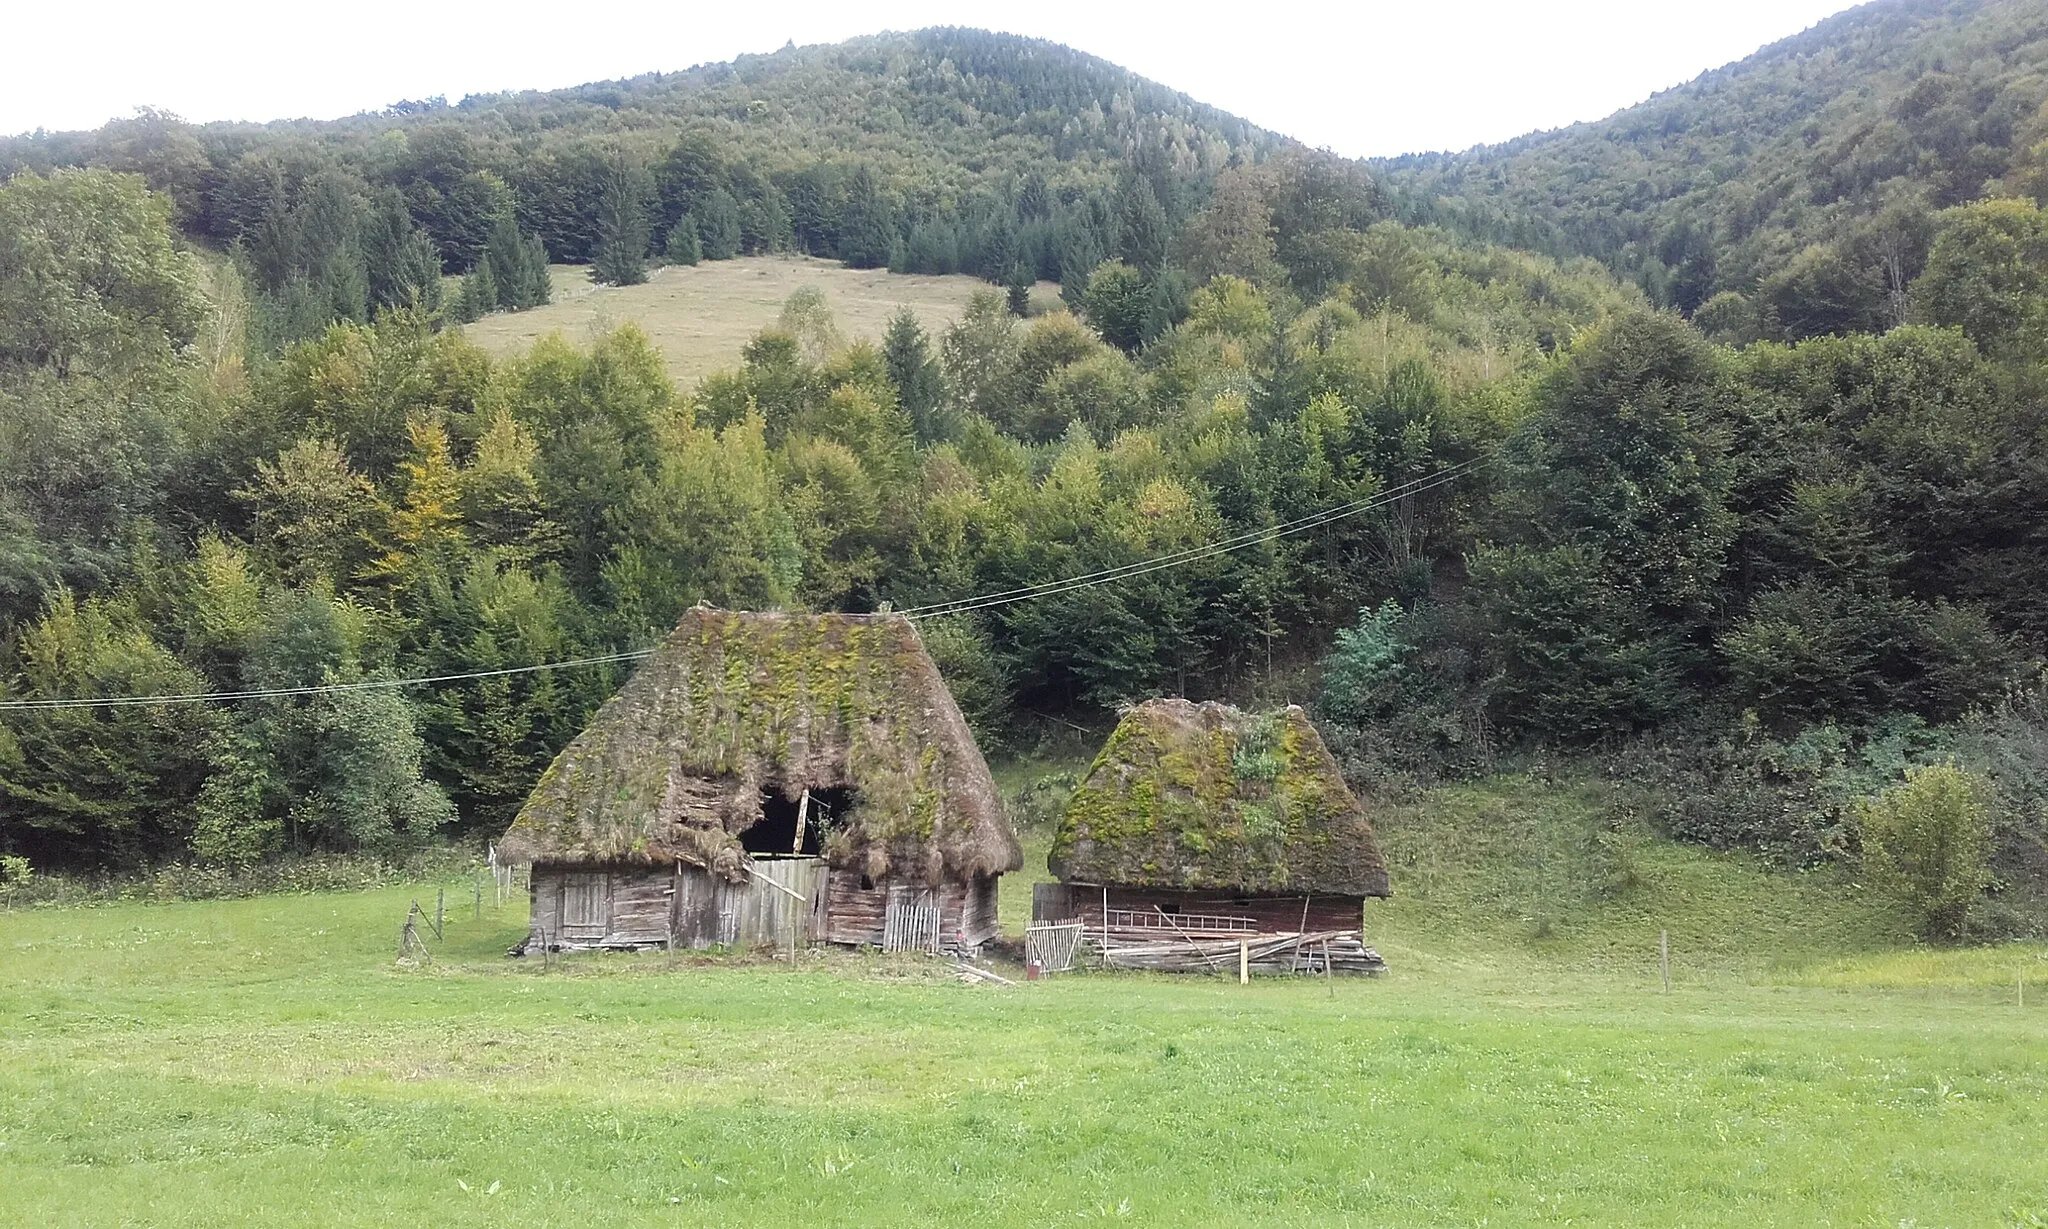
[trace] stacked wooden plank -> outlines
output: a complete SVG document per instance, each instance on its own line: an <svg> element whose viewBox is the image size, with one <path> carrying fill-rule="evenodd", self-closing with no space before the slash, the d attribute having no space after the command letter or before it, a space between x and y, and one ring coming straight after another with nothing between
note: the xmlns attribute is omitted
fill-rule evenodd
<svg viewBox="0 0 2048 1229"><path fill-rule="evenodd" d="M1100 955L1110 968L1173 972L1207 972L1236 975L1242 956L1247 956L1250 971L1262 974L1316 974L1375 975L1387 968L1379 953L1364 944L1359 931L1323 931L1300 933L1266 933L1227 939L1182 938L1134 943L1112 942Z"/></svg>

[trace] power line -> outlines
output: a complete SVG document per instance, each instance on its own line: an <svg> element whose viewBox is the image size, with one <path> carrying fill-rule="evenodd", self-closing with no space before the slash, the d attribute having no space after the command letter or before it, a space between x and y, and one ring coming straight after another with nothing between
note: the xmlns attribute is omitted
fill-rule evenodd
<svg viewBox="0 0 2048 1229"><path fill-rule="evenodd" d="M1000 607L1095 587L1215 557L1304 532L1372 511L1454 482L1493 458L1483 455L1369 496L1287 522L1128 564L1053 581L898 611L913 622ZM524 666L409 678L363 680L345 683L219 692L158 695L0 700L0 712L112 707L165 706L399 689L531 674L545 671L643 660L657 650L648 648Z"/></svg>
<svg viewBox="0 0 2048 1229"><path fill-rule="evenodd" d="M411 678L363 680L343 683L222 692L157 695L14 700L0 700L0 711L102 707L151 706L278 698L403 688L527 674L550 670L640 660L654 653L653 647L616 653L525 666Z"/></svg>
<svg viewBox="0 0 2048 1229"><path fill-rule="evenodd" d="M1008 605L1106 584L1225 554L1300 533L1390 505L1457 480L1492 458L1482 456L1369 497L1288 522L1138 562L1083 575L955 601L907 609L899 612L916 621Z"/></svg>

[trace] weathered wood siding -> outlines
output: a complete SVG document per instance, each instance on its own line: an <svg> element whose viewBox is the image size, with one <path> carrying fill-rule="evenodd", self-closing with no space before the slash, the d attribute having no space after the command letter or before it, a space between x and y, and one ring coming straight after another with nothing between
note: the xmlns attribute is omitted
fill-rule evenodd
<svg viewBox="0 0 2048 1229"><path fill-rule="evenodd" d="M823 937L825 863L820 858L755 859L751 864L756 874L740 885L729 883L702 870L686 867L676 881L676 945L696 948L788 943L793 924L806 941ZM793 891L802 901L787 894ZM780 891L771 882L789 891Z"/></svg>
<svg viewBox="0 0 2048 1229"><path fill-rule="evenodd" d="M1115 915L1125 913L1163 920L1189 915L1212 918L1247 919L1255 932L1278 934L1330 931L1354 931L1362 929L1364 897L1318 894L1305 900L1304 896L1252 896L1113 885L1103 886L1045 883L1033 886L1033 921L1081 920L1092 942L1100 938L1105 903L1111 915L1111 936L1125 932ZM1175 936L1170 922L1164 926L1165 938Z"/></svg>
<svg viewBox="0 0 2048 1229"><path fill-rule="evenodd" d="M967 882L950 881L934 889L874 880L867 887L857 872L834 870L828 874L824 938L839 944L881 946L884 942L892 888L898 893L928 894L939 908L939 939L942 950L973 949L998 935L996 876L978 876Z"/></svg>
<svg viewBox="0 0 2048 1229"><path fill-rule="evenodd" d="M629 866L596 869L535 865L532 877L532 914L529 948L546 944L556 950L657 947L673 943L687 947L788 943L793 919L804 939L822 937L824 861L817 859L772 859L753 862L757 874L741 884L730 884L702 870ZM802 903L762 880L771 880L805 898Z"/></svg>

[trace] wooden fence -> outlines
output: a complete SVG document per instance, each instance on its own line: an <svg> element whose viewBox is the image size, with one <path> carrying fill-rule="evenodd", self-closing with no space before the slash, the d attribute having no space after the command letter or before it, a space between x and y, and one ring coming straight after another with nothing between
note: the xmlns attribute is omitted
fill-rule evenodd
<svg viewBox="0 0 2048 1229"><path fill-rule="evenodd" d="M940 945L940 909L932 892L898 885L891 888L885 917L883 951L915 951L938 953Z"/></svg>
<svg viewBox="0 0 2048 1229"><path fill-rule="evenodd" d="M1068 922L1042 922L1029 924L1026 933L1026 964L1046 973L1063 972L1072 969L1085 926L1080 921Z"/></svg>

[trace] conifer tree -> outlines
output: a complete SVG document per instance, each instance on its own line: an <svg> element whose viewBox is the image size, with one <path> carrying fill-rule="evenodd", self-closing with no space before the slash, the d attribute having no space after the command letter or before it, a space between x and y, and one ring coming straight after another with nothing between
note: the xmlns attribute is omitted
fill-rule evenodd
<svg viewBox="0 0 2048 1229"><path fill-rule="evenodd" d="M496 306L508 310L522 310L548 303L552 294L545 250L537 237L523 234L510 214L501 216L490 235L480 266L488 265L496 291Z"/></svg>
<svg viewBox="0 0 2048 1229"><path fill-rule="evenodd" d="M698 219L703 258L711 260L727 260L740 255L742 239L740 212L737 202L724 188L716 188L704 197Z"/></svg>
<svg viewBox="0 0 2048 1229"><path fill-rule="evenodd" d="M454 317L461 323L473 322L498 309L500 300L498 285L488 258L479 261L475 268L462 279L453 310Z"/></svg>
<svg viewBox="0 0 2048 1229"><path fill-rule="evenodd" d="M431 314L439 310L442 303L442 279L440 259L431 239L415 224L398 190L387 188L378 193L363 231L363 245L372 309L380 312L409 307Z"/></svg>
<svg viewBox="0 0 2048 1229"><path fill-rule="evenodd" d="M897 392L900 405L909 417L919 443L927 443L943 435L939 418L943 400L943 389L939 364L931 351L928 337L913 311L905 306L892 319L884 338L883 355L889 377Z"/></svg>
<svg viewBox="0 0 2048 1229"><path fill-rule="evenodd" d="M669 264L695 266L703 258L703 254L698 222L694 216L686 213L676 223L668 234L664 248L664 257Z"/></svg>
<svg viewBox="0 0 2048 1229"><path fill-rule="evenodd" d="M1030 292L1034 283L1031 271L1026 265L1019 263L1013 267L1006 285L1007 303L1012 314L1021 317L1028 315Z"/></svg>
<svg viewBox="0 0 2048 1229"><path fill-rule="evenodd" d="M1143 176L1133 175L1127 180L1119 203L1120 251L1121 257L1149 276L1157 271L1165 258L1171 233L1168 218L1149 180Z"/></svg>
<svg viewBox="0 0 2048 1229"><path fill-rule="evenodd" d="M870 171L864 166L856 171L849 185L848 202L843 216L839 255L844 263L855 268L879 268L889 266L897 244L896 226L890 204L883 196Z"/></svg>
<svg viewBox="0 0 2048 1229"><path fill-rule="evenodd" d="M649 243L648 202L653 187L645 171L621 154L615 157L602 182L598 204L598 233L591 273L595 282L616 286L634 285L646 281L646 257Z"/></svg>

